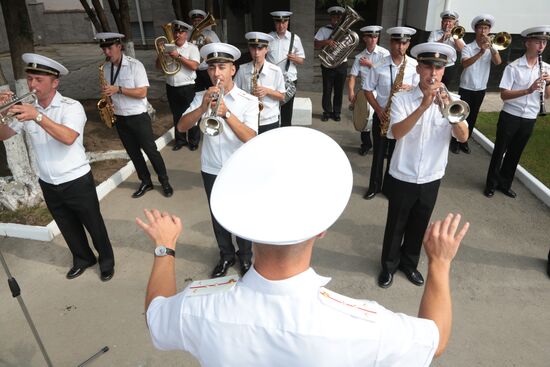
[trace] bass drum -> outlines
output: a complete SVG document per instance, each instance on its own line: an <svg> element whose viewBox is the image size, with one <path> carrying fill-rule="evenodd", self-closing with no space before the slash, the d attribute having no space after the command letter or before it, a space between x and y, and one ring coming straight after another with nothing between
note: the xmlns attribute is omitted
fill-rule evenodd
<svg viewBox="0 0 550 367"><path fill-rule="evenodd" d="M355 130L359 132L368 131L368 125L370 114L370 106L367 101L364 91L361 90L357 93L355 102L353 108L353 112L352 119L354 126Z"/></svg>

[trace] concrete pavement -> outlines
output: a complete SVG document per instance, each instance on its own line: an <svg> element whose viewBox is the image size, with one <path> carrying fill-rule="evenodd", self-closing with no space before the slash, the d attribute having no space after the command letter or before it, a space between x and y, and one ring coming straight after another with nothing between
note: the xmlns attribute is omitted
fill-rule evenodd
<svg viewBox="0 0 550 367"><path fill-rule="evenodd" d="M63 239L59 236L49 243L7 238L0 239L0 249L21 287L23 297L55 366L75 366L106 345L111 349L89 366L198 366L191 356L181 352L159 352L151 346L144 320L143 306L145 289L153 258L152 245L134 223L134 218L141 215L143 208L157 207L183 217L184 233L178 242L176 269L179 289L183 289L190 280L206 278L217 260L217 249L211 226L209 213L200 175L199 151L193 152L185 149L175 152L166 147L162 152L176 193L171 199L164 198L158 188L138 200L129 197L139 182L135 174L107 196L100 204L114 248L117 264L114 279L107 283L100 282L98 268L88 269L78 280L65 280L65 274L71 264L71 257ZM550 281L545 273L550 223L549 209L539 201L519 182L513 182L518 199L510 199L498 193L491 199L484 198L482 191L490 156L479 145L472 143L472 155L450 155L446 175L443 180L433 218L440 218L450 211L461 213L472 225L454 263L451 278L453 291L454 319L453 333L446 353L431 365L437 366L548 366L550 333ZM312 265L319 274L333 277L327 288L352 297L372 299L395 311L416 314L423 289L412 285L401 273L396 274L393 286L385 291L376 285L388 201L380 196L370 201L362 200L366 188L372 156L362 157L357 154L359 138L345 112L341 123L320 122L320 94L298 92L299 96L312 98L314 111L313 127L325 132L335 139L347 153L354 171L354 188L347 209L324 238L316 243ZM12 299L2 271L0 273L0 367L43 366L44 362L16 300ZM419 269L426 274L426 257L422 256ZM98 65L88 64L89 74ZM83 88L90 83L77 83Z"/></svg>

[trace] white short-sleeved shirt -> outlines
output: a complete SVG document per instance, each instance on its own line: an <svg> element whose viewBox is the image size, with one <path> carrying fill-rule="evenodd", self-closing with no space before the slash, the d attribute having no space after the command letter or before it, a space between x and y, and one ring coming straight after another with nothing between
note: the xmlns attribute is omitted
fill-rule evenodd
<svg viewBox="0 0 550 367"><path fill-rule="evenodd" d="M193 284L183 292L169 298L155 297L147 311L147 320L152 340L156 348L164 350L186 350L195 356L203 366L322 366L404 367L429 366L439 342L438 329L433 321L391 312L375 302L363 300L353 300L322 288L331 279L317 275L312 268L287 280L271 281L264 278L252 267L236 285L228 290L193 296ZM357 307L339 304L335 299L361 305ZM221 283L228 282L222 278Z"/></svg>
<svg viewBox="0 0 550 367"><path fill-rule="evenodd" d="M195 71L187 68L182 65L182 66L179 72L173 75L166 75L166 83L171 86L176 87L188 85L191 85L195 83L196 75ZM178 53L185 58L196 62L200 64L200 54L197 46L186 41L182 46L178 47L177 48Z"/></svg>
<svg viewBox="0 0 550 367"><path fill-rule="evenodd" d="M463 70L460 80L460 88L461 88L473 91L480 91L486 89L490 71L492 56L490 50L486 50L481 57L468 67ZM481 49L475 40L467 45L462 49L462 60L475 56Z"/></svg>
<svg viewBox="0 0 550 367"><path fill-rule="evenodd" d="M257 84L277 91L284 94L286 91L283 74L280 68L265 60L261 70ZM259 125L261 126L273 123L279 121L280 109L280 101L275 99L270 96L266 96L262 98L263 105L263 109L260 114L260 120ZM251 92L251 82L254 71L253 61L240 66L234 79L235 83L240 89Z"/></svg>
<svg viewBox="0 0 550 367"><path fill-rule="evenodd" d="M369 52L367 48L360 52L356 56L349 74L356 77L360 76L362 81L366 80L367 76L371 69L381 64L383 59L390 54L388 50L380 46L376 45L373 51ZM373 63L373 67L371 68L361 65L359 61L363 58L366 58Z"/></svg>
<svg viewBox="0 0 550 367"><path fill-rule="evenodd" d="M328 40L330 37L334 28L333 27L332 25L328 25L321 27L314 36L315 40L321 41ZM342 63L344 63L348 61L346 57Z"/></svg>
<svg viewBox="0 0 550 367"><path fill-rule="evenodd" d="M206 29L204 29L201 33L206 37L210 38L212 43L218 43L221 41L220 40L216 33L212 30L208 28ZM190 40L194 27L192 29L188 31L188 40Z"/></svg>
<svg viewBox="0 0 550 367"><path fill-rule="evenodd" d="M386 106L392 87L392 81L395 81L396 75L397 75L401 64L395 65L390 54L384 58L384 60L380 65L371 70L362 89L377 92L376 99L382 108ZM414 86L418 85L419 81L419 77L416 71L417 61L409 56L406 56L407 60L404 73L403 84L408 84Z"/></svg>
<svg viewBox="0 0 550 367"><path fill-rule="evenodd" d="M129 56L123 55L122 58L121 69L117 78L113 85L120 86L124 88L131 88L148 87L149 84L145 68L140 61ZM113 102L115 115L128 116L138 115L147 111L147 98L134 98L118 93L111 96ZM111 84L110 81L112 63L108 62L104 68L104 76L107 83ZM113 78L117 70L116 65L113 71Z"/></svg>
<svg viewBox="0 0 550 367"><path fill-rule="evenodd" d="M397 141L390 165L389 172L391 176L399 180L411 183L420 184L428 183L443 178L448 159L448 150L452 133L452 126L447 119L443 117L438 106L434 103L430 108L426 110L416 124L407 134ZM422 90L418 86L411 91L395 93L392 102L390 124L387 136L393 140L392 125L405 119L415 111L421 103L423 96ZM452 94L453 99L459 99L458 95Z"/></svg>
<svg viewBox="0 0 550 367"><path fill-rule="evenodd" d="M528 64L525 55L520 58L507 65L503 73L499 88L509 90L518 90L527 89L533 84L535 80L539 78L539 65L535 64L532 68ZM503 106L502 110L515 116L530 119L535 119L539 113L540 107L540 95L538 91L517 98L505 100ZM543 61L543 68L549 70L549 64Z"/></svg>
<svg viewBox="0 0 550 367"><path fill-rule="evenodd" d="M271 62L279 67L284 74L285 71L287 55L293 53L300 57L305 59L305 52L300 37L296 34L294 34L294 40L292 52L289 52L290 44L291 32L287 31L283 37L278 36L277 32L271 32L270 35L275 39L269 45L269 50L266 57L267 61ZM297 81L297 68L294 62L290 62L288 70L288 75L292 81Z"/></svg>
<svg viewBox="0 0 550 367"><path fill-rule="evenodd" d="M435 30L431 32L428 38L428 42L438 42L443 36L445 32L444 31L440 29L441 30ZM456 49L456 43L453 37L449 37L449 38L442 42L440 43L444 43L449 45Z"/></svg>
<svg viewBox="0 0 550 367"><path fill-rule="evenodd" d="M222 126L222 132L216 136L204 135L201 151L201 170L207 174L217 175L224 163L243 143L224 120ZM224 102L228 109L237 119L256 132L258 131L258 115L259 111L257 98L245 92L234 85L232 89L224 95ZM184 115L196 109L201 105L205 91L203 91L196 94L190 106L184 113Z"/></svg>
<svg viewBox="0 0 550 367"><path fill-rule="evenodd" d="M66 126L79 134L73 144L67 145L55 139L34 121L27 121L23 122L15 121L9 125L17 134L23 129L29 135L35 153L39 171L39 178L46 183L57 185L77 179L90 171L90 166L86 157L83 140L84 127L87 119L83 108L80 102L63 96L57 91L49 106L44 108L35 102L34 107L41 113L56 123Z"/></svg>

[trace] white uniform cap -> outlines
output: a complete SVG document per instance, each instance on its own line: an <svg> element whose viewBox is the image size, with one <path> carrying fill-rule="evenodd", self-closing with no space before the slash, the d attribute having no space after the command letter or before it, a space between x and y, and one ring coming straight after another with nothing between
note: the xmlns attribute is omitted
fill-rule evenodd
<svg viewBox="0 0 550 367"><path fill-rule="evenodd" d="M444 18L449 18L457 20L459 17L458 13L454 11L448 10L446 10L440 13L440 17L443 19Z"/></svg>
<svg viewBox="0 0 550 367"><path fill-rule="evenodd" d="M287 245L299 243L314 237L327 229L338 219L345 208L349 199L353 184L353 175L350 163L345 153L333 139L321 132L314 129L294 126L271 130L252 139L238 149L223 166L217 177L212 190L210 204L213 215L224 228L235 235L260 244Z"/></svg>
<svg viewBox="0 0 550 367"><path fill-rule="evenodd" d="M387 32L390 36L391 39L401 40L403 42L409 41L411 38L416 32L416 30L412 28L408 27L392 27L387 30Z"/></svg>
<svg viewBox="0 0 550 367"><path fill-rule="evenodd" d="M173 20L171 23L174 31L178 30L183 31L188 31L192 29L193 27L190 25L182 21L178 20Z"/></svg>
<svg viewBox="0 0 550 367"><path fill-rule="evenodd" d="M546 40L550 39L550 25L544 25L542 26L538 26L529 28L521 32L522 37L531 38L546 39Z"/></svg>
<svg viewBox="0 0 550 367"><path fill-rule="evenodd" d="M475 32L475 29L478 24L487 25L491 27L492 28L493 27L495 23L495 19L492 15L488 14L482 14L477 16L472 20L471 25L472 28Z"/></svg>
<svg viewBox="0 0 550 367"><path fill-rule="evenodd" d="M365 34L372 35L379 35L381 30L383 29L383 27L376 25L370 25L362 28L359 30Z"/></svg>
<svg viewBox="0 0 550 367"><path fill-rule="evenodd" d="M447 44L442 43L438 42L426 42L414 46L411 50L411 56L415 57L419 63L433 64L439 66L448 66L453 65L455 61L457 56L455 48Z"/></svg>
<svg viewBox="0 0 550 367"><path fill-rule="evenodd" d="M342 14L346 11L345 10L343 7L337 6L333 6L329 8L328 8L327 12L332 15L333 14Z"/></svg>
<svg viewBox="0 0 550 367"><path fill-rule="evenodd" d="M26 64L25 69L26 72L33 74L34 72L39 73L43 73L53 75L57 77L61 75L66 75L69 73L68 69L58 62L54 60L44 56L38 54L32 53L23 53L22 58L23 62Z"/></svg>
<svg viewBox="0 0 550 367"><path fill-rule="evenodd" d="M95 34L94 38L99 41L100 45L100 47L107 47L111 45L116 43L120 43L125 36L124 34L112 32L101 32Z"/></svg>
<svg viewBox="0 0 550 367"><path fill-rule="evenodd" d="M292 15L292 12L288 11L275 11L270 13L275 21L280 21L289 20L291 15Z"/></svg>
<svg viewBox="0 0 550 367"><path fill-rule="evenodd" d="M245 34L245 38L247 39L249 47L250 46L268 46L270 42L274 41L274 38L268 34L261 32L249 32Z"/></svg>
<svg viewBox="0 0 550 367"><path fill-rule="evenodd" d="M188 17L192 19L197 17L201 17L205 18L207 15L207 13L202 10L198 9L194 9L190 11L189 10Z"/></svg>
<svg viewBox="0 0 550 367"><path fill-rule="evenodd" d="M232 45L224 43L210 43L203 46L200 50L200 55L206 63L223 62L230 62L232 63L241 57L241 53L239 49Z"/></svg>

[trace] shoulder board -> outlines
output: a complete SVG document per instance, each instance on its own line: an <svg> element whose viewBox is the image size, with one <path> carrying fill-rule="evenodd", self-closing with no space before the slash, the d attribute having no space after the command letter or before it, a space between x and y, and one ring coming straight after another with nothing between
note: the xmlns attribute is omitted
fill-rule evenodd
<svg viewBox="0 0 550 367"><path fill-rule="evenodd" d="M518 58L510 63L509 64L509 65L516 66L518 65L521 59L521 58L522 57Z"/></svg>
<svg viewBox="0 0 550 367"><path fill-rule="evenodd" d="M125 59L126 57L127 61L132 62L137 62L138 60L130 56L125 55Z"/></svg>
<svg viewBox="0 0 550 367"><path fill-rule="evenodd" d="M72 104L77 103L77 101L68 97L63 96L61 99L61 103Z"/></svg>
<svg viewBox="0 0 550 367"><path fill-rule="evenodd" d="M281 69L277 66L271 63L266 62L265 64L272 70L279 70Z"/></svg>
<svg viewBox="0 0 550 367"><path fill-rule="evenodd" d="M407 62L409 65L414 66L418 65L418 64L417 60L411 57L407 56Z"/></svg>
<svg viewBox="0 0 550 367"><path fill-rule="evenodd" d="M238 95L247 99L251 101L253 101L258 98L250 94L243 90L239 90L238 93Z"/></svg>
<svg viewBox="0 0 550 367"><path fill-rule="evenodd" d="M374 302L366 300L357 300L337 293L327 289L322 286L319 290L319 298L322 303L327 306L349 315L353 317L372 322L376 322L378 318L378 304Z"/></svg>
<svg viewBox="0 0 550 367"><path fill-rule="evenodd" d="M187 296L196 296L213 294L218 293L226 292L233 289L239 279L239 275L232 275L228 276L214 279L201 280L192 282L188 287L187 292Z"/></svg>

